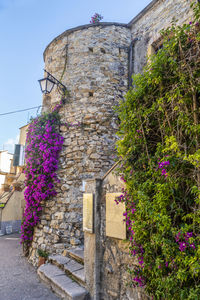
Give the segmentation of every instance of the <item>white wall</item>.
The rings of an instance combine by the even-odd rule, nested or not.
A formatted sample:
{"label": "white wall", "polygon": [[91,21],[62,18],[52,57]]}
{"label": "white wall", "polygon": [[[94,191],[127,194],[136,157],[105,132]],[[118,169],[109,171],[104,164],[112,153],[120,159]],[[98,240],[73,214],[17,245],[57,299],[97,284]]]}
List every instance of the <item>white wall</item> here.
{"label": "white wall", "polygon": [[[13,158],[13,154],[8,153],[8,151],[1,151],[0,154],[0,171],[10,173],[11,163],[11,159]],[[0,175],[0,187],[1,189],[1,185],[4,184],[6,176],[4,175]]]}
{"label": "white wall", "polygon": [[8,153],[8,151],[4,151],[0,152],[0,171],[6,172],[10,172],[11,160],[13,158],[13,154]]}

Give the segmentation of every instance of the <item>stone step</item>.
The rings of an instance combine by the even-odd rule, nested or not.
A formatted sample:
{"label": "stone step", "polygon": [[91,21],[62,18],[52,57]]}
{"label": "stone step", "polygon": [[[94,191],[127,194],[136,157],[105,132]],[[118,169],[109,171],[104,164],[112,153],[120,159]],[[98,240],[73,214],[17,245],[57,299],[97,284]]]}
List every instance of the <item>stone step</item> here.
{"label": "stone step", "polygon": [[56,266],[49,263],[40,266],[37,271],[40,278],[51,287],[54,292],[64,300],[88,300],[90,299],[89,294],[86,289],[75,282],[69,277],[65,274],[65,272]]}
{"label": "stone step", "polygon": [[73,259],[69,257],[65,257],[61,255],[50,255],[48,259],[50,263],[57,266],[58,268],[62,270],[73,279],[77,282],[83,286],[85,286],[85,279],[84,266]]}
{"label": "stone step", "polygon": [[73,258],[74,259],[78,262],[82,264],[84,264],[84,248],[82,247],[78,247],[74,248],[70,248],[65,250],[65,255],[66,255]]}

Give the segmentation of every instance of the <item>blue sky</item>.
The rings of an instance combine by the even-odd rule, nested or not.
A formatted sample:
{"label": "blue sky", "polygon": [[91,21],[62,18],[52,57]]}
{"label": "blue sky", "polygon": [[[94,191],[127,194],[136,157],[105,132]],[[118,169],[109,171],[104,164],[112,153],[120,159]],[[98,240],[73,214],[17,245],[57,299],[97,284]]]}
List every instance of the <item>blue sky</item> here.
{"label": "blue sky", "polygon": [[[0,35],[1,39],[0,44],[0,114],[17,110],[24,109],[41,105],[42,99],[42,95],[37,80],[42,78],[44,65],[43,60],[43,52],[45,48],[51,40],[64,31],[79,25],[88,24],[92,16],[96,11],[104,17],[103,21],[108,22],[118,22],[127,23],[152,1],[148,0],[100,0],[102,1],[89,0],[0,0]],[[33,110],[4,116],[0,116],[0,150],[4,149],[13,152],[13,144],[17,142],[20,127],[26,124],[31,116],[34,117],[37,113],[37,109]]]}

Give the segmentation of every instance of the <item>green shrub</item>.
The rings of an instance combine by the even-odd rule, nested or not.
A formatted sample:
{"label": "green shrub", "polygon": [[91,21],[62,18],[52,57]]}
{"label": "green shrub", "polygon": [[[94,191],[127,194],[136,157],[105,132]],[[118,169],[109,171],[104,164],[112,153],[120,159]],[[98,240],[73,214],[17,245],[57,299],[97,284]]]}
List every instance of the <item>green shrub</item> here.
{"label": "green shrub", "polygon": [[124,215],[128,227],[131,245],[130,250],[131,254],[137,257],[138,263],[134,268],[129,270],[133,277],[133,285],[145,287],[147,293],[155,299],[200,299],[200,151],[200,24],[200,5],[194,5],[194,21],[180,26],[174,24],[169,28],[161,33],[163,38],[163,47],[151,59],[145,68],[142,74],[134,75],[133,80],[133,86],[119,106],[118,111],[121,122],[119,132],[120,140],[117,145],[119,155],[123,161],[119,170],[123,169],[124,179],[127,188],[122,197],[117,200],[125,202],[127,211]]}
{"label": "green shrub", "polygon": [[37,251],[38,255],[41,257],[48,258],[49,254],[49,253],[39,248]]}

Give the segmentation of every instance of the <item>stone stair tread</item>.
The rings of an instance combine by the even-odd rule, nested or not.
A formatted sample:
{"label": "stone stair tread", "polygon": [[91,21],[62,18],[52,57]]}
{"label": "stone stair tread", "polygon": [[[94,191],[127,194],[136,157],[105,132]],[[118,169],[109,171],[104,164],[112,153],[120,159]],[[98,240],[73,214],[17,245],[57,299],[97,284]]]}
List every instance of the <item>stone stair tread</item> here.
{"label": "stone stair tread", "polygon": [[56,276],[65,275],[65,272],[57,267],[49,263],[45,264],[43,264],[38,268],[38,272],[39,270],[40,272],[42,271],[46,276],[47,274],[49,278],[54,278]]}
{"label": "stone stair tread", "polygon": [[64,271],[68,274],[69,274],[77,281],[84,286],[85,286],[85,275],[84,266],[73,260],[72,260],[66,264],[64,264]]}
{"label": "stone stair tread", "polygon": [[68,263],[64,264],[64,270],[66,271],[70,271],[68,272],[72,273],[79,270],[84,270],[84,266],[81,264],[73,260],[70,260]]}
{"label": "stone stair tread", "polygon": [[61,256],[63,255],[51,255],[48,260],[54,265],[56,265],[62,271],[67,274],[72,276],[74,280],[79,282],[81,285],[85,286],[85,278],[84,265],[83,265],[80,263],[79,263],[72,258]]}
{"label": "stone stair tread", "polygon": [[79,279],[80,281],[85,283],[85,272],[84,268],[76,271],[73,271],[72,273],[74,276],[75,277]]}
{"label": "stone stair tread", "polygon": [[83,300],[87,299],[88,295],[88,293],[85,288],[84,288],[75,282],[65,274],[65,272],[61,270],[56,266],[49,263],[40,266],[38,270],[38,274],[42,280],[43,280],[49,284],[50,284],[52,289],[60,296],[64,299],[69,300]]}
{"label": "stone stair tread", "polygon": [[77,247],[75,248],[71,248],[66,250],[67,254],[71,257],[83,263],[84,263],[84,249],[81,247]]}
{"label": "stone stair tread", "polygon": [[70,258],[62,256],[63,255],[50,255],[48,259],[48,260],[52,261],[58,265],[63,265],[69,262],[70,260]]}

